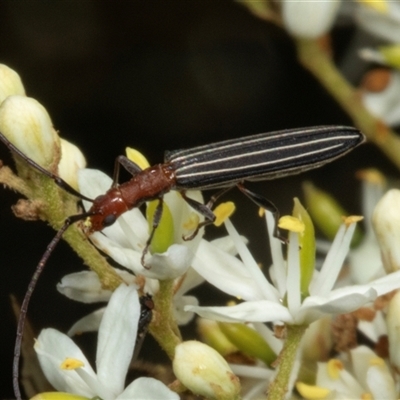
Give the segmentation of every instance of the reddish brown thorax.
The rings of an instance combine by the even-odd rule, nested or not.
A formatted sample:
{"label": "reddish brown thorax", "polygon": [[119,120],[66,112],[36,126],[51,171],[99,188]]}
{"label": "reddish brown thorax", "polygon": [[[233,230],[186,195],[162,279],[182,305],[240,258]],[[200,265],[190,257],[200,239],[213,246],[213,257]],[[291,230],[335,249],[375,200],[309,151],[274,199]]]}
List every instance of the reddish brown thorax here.
{"label": "reddish brown thorax", "polygon": [[111,188],[103,195],[98,196],[93,202],[92,206],[88,212],[94,214],[88,218],[86,225],[86,233],[89,234],[96,231],[100,231],[106,227],[112,225],[121,214],[148,201],[161,198],[167,192],[174,188],[176,180],[174,172],[168,164],[158,164],[140,172],[129,181]]}

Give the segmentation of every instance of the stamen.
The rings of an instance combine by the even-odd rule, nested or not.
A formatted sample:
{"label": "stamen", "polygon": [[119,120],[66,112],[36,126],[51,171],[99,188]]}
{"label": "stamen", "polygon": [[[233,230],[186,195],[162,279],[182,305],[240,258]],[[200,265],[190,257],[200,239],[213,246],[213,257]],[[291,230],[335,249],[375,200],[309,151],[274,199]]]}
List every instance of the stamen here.
{"label": "stamen", "polygon": [[352,216],[342,217],[345,224],[347,228],[351,225],[351,224],[356,223],[364,219],[364,217],[362,216],[358,216],[354,215]]}
{"label": "stamen", "polygon": [[193,212],[191,212],[188,219],[187,220],[183,222],[183,226],[184,230],[189,231],[194,231],[197,227],[199,224],[199,215]]}
{"label": "stamen", "polygon": [[235,210],[235,204],[232,202],[226,202],[218,205],[214,211],[214,215],[216,216],[216,220],[214,221],[214,225],[218,227],[218,226],[222,225],[223,222],[232,215]]}
{"label": "stamen", "polygon": [[336,359],[330,359],[327,364],[327,368],[329,376],[333,379],[335,379],[335,380],[339,378],[341,370],[345,369],[341,361]]}
{"label": "stamen", "polygon": [[60,368],[64,370],[74,370],[80,368],[84,366],[84,363],[80,360],[73,358],[67,358],[61,363]]}
{"label": "stamen", "polygon": [[292,216],[284,216],[280,218],[278,223],[278,227],[282,229],[288,230],[295,233],[303,233],[305,229],[305,224],[297,218]]}
{"label": "stamen", "polygon": [[313,385],[308,385],[302,382],[297,382],[296,384],[296,388],[303,398],[310,400],[319,399],[323,399],[329,395],[330,394],[330,390],[328,389]]}

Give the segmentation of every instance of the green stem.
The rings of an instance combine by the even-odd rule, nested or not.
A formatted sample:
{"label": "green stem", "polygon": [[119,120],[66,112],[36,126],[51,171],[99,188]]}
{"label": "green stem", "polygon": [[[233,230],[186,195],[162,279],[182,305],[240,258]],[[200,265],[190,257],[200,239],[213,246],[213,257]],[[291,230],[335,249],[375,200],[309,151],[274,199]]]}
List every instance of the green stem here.
{"label": "green stem", "polygon": [[269,386],[267,400],[283,400],[289,390],[289,382],[292,373],[302,337],[308,326],[304,325],[286,325],[287,333],[287,337],[284,343],[284,346],[278,358],[279,363],[278,368],[278,372],[273,382]]}
{"label": "green stem", "polygon": [[319,81],[349,115],[352,119],[355,125],[365,134],[368,139],[376,144],[397,167],[400,168],[400,138],[381,120],[371,115],[367,109],[363,105],[360,93],[351,85],[346,81],[334,64],[332,60],[319,44],[316,40],[297,39],[296,41],[299,60]]}
{"label": "green stem", "polygon": [[[87,237],[78,226],[75,222],[67,230],[62,237],[72,248],[90,269],[98,275],[104,289],[115,290],[123,281],[122,279],[93,245],[92,245]],[[53,181],[47,177],[39,174],[38,179],[42,181],[40,195],[46,199],[46,206],[43,211],[44,217],[55,230],[59,230],[65,222],[66,218],[76,213],[76,198],[66,193],[61,189],[55,185]]]}
{"label": "green stem", "polygon": [[97,274],[102,284],[103,288],[113,291],[124,281],[107,262],[106,260],[90,242],[80,229],[75,225],[71,225],[64,234],[63,238],[73,249],[89,268]]}
{"label": "green stem", "polygon": [[174,290],[174,280],[166,280],[164,281],[160,281],[160,287],[158,292],[154,298],[155,307],[153,311],[153,318],[149,328],[150,332],[167,354],[170,359],[173,360],[175,352],[175,347],[182,342],[179,329],[174,318],[172,309]]}

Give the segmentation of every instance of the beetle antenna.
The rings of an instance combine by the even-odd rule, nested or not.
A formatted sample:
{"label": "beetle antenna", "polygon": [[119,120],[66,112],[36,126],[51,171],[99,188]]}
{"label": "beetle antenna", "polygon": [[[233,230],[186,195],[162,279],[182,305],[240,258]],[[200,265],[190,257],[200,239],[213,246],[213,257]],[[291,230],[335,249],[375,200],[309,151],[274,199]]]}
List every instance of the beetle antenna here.
{"label": "beetle antenna", "polygon": [[14,348],[13,371],[13,385],[14,393],[17,399],[17,400],[21,400],[21,392],[19,386],[19,362],[21,354],[21,349],[23,333],[27,314],[27,310],[29,305],[32,294],[37,284],[39,278],[50,256],[65,232],[71,224],[92,215],[92,213],[81,213],[83,214],[74,215],[67,218],[62,226],[48,245],[40,261],[37,266],[33,275],[29,283],[28,288],[24,297],[21,307],[17,325],[16,339]]}

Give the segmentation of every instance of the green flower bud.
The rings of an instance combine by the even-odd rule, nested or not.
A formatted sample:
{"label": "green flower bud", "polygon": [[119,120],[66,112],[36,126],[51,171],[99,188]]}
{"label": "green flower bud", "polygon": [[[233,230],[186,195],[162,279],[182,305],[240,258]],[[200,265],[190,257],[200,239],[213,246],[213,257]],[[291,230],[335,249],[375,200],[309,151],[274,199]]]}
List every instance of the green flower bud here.
{"label": "green flower bud", "polygon": [[[303,189],[305,197],[305,205],[315,224],[329,240],[333,240],[337,232],[343,221],[341,217],[349,215],[333,197],[327,193],[317,188],[311,182],[305,182],[303,185]],[[352,246],[354,246],[360,242],[362,238],[361,228],[357,227],[352,240]]]}
{"label": "green flower bud", "polygon": [[227,337],[222,331],[216,321],[203,318],[198,318],[197,323],[197,329],[200,336],[202,340],[208,345],[215,349],[219,353],[223,356],[226,356],[239,350]]}
{"label": "green flower bud", "polygon": [[207,399],[230,400],[240,399],[240,385],[239,380],[234,374],[226,361],[217,351],[206,345],[197,341],[186,341],[175,347],[175,356],[173,362],[173,369],[176,376],[181,382],[184,385],[194,393],[198,395],[206,397]]}
{"label": "green flower bud", "polygon": [[221,330],[232,343],[241,351],[245,354],[263,361],[266,365],[270,365],[276,359],[276,355],[269,346],[262,336],[255,330],[242,323],[229,323],[219,322],[218,324]]}

